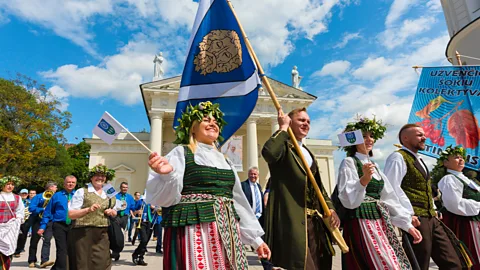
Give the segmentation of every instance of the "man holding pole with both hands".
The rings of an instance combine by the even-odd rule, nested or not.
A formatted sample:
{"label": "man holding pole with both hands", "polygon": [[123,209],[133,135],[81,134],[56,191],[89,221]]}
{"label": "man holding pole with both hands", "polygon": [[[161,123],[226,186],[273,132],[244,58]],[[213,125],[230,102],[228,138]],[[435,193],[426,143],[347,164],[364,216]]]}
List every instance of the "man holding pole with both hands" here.
{"label": "man holding pole with both hands", "polygon": [[271,175],[269,200],[265,212],[265,240],[272,251],[271,263],[276,267],[280,267],[291,270],[302,269],[331,269],[334,252],[332,244],[332,236],[322,220],[324,212],[312,185],[307,178],[307,173],[287,131],[290,126],[314,177],[331,212],[330,226],[338,229],[340,221],[328,196],[321,181],[318,166],[313,155],[302,142],[309,132],[310,126],[310,119],[305,108],[300,108],[292,111],[286,116],[280,108],[278,115],[279,130],[273,134],[263,147],[262,154],[268,164]]}

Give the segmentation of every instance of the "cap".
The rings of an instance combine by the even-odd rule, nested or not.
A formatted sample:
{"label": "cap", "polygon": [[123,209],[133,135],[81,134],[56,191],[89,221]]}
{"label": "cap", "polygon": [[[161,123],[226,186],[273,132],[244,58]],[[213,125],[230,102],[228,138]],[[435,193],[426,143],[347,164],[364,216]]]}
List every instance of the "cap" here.
{"label": "cap", "polygon": [[26,189],[22,189],[20,192],[20,194],[24,193],[28,193],[28,190]]}

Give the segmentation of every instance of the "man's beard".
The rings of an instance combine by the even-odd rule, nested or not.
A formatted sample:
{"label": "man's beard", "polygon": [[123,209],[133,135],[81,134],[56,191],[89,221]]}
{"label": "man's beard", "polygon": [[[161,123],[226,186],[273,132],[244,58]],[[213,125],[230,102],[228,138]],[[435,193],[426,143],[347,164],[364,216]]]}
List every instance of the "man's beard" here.
{"label": "man's beard", "polygon": [[424,150],[425,149],[425,145],[424,142],[420,142],[422,143],[417,143],[419,144],[415,145],[415,149],[418,151]]}

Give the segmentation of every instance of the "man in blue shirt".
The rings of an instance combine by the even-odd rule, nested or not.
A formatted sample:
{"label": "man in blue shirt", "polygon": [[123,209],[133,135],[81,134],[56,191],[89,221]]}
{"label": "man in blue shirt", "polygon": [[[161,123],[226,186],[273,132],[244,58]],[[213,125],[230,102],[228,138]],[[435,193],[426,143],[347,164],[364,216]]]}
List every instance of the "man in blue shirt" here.
{"label": "man in blue shirt", "polygon": [[[132,210],[135,206],[135,202],[132,195],[128,194],[128,183],[122,182],[120,185],[120,192],[116,195],[117,205],[120,205],[120,209],[117,210],[117,216],[116,218],[119,222],[120,227],[125,231],[129,218],[129,216],[133,213]],[[111,257],[118,261],[120,257],[120,253],[112,251]]]}
{"label": "man in blue shirt", "polygon": [[20,257],[20,253],[23,252],[27,238],[28,232],[30,228],[29,215],[28,208],[30,203],[30,199],[28,197],[28,193],[29,193],[27,189],[22,189],[19,194],[21,198],[26,210],[25,217],[25,221],[20,227],[20,232],[18,236],[17,245],[17,247],[13,255],[13,256],[17,258]]}
{"label": "man in blue shirt", "polygon": [[[35,268],[37,260],[37,246],[41,236],[36,233],[40,228],[40,222],[42,218],[39,216],[44,213],[45,201],[43,197],[43,192],[34,197],[31,201],[29,206],[30,216],[32,227],[32,236],[30,241],[29,254],[28,258],[29,268]],[[55,263],[49,261],[50,250],[52,234],[52,224],[48,223],[46,228],[43,234],[43,241],[41,253],[41,262],[40,267],[45,268],[54,264]],[[54,182],[48,182],[45,187],[45,190],[56,192],[57,190],[57,184]]]}
{"label": "man in blue shirt", "polygon": [[156,249],[156,253],[161,254],[163,254],[162,245],[162,235],[163,229],[161,224],[162,218],[162,210],[164,210],[160,207],[157,207],[156,210],[156,220],[154,228],[155,231],[156,229],[157,235],[157,240]]}
{"label": "man in blue shirt", "polygon": [[144,260],[144,256],[146,252],[147,248],[148,241],[150,240],[152,232],[152,225],[153,219],[155,215],[155,207],[152,205],[144,203],[144,199],[142,199],[137,202],[135,210],[139,210],[143,208],[141,219],[141,225],[139,233],[140,241],[139,245],[135,250],[132,255],[132,260],[135,265],[147,266],[148,264]]}
{"label": "man in blue shirt", "polygon": [[[132,242],[132,241],[131,237],[133,228],[135,227],[137,223],[135,217],[135,213],[132,213],[129,218],[128,235],[128,242]],[[141,194],[138,191],[134,193],[134,206],[140,199]],[[134,207],[130,210],[132,210],[136,207]]]}
{"label": "man in blue shirt", "polygon": [[47,205],[44,212],[43,217],[40,223],[40,228],[37,233],[42,237],[45,232],[47,226],[53,222],[53,235],[55,239],[56,249],[56,260],[52,269],[59,270],[67,270],[67,259],[68,255],[67,253],[68,247],[67,237],[71,227],[71,220],[68,216],[68,205],[74,194],[77,180],[75,176],[69,175],[64,179],[64,189],[54,194],[50,201]]}

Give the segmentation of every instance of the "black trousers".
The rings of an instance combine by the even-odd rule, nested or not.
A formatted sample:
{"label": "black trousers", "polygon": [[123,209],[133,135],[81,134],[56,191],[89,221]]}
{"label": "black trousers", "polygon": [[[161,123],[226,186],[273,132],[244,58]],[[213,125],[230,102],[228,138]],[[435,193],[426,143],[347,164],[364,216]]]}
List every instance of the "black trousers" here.
{"label": "black trousers", "polygon": [[[119,221],[120,227],[124,230],[125,230],[128,222],[129,221],[129,217],[130,216],[126,215],[121,217],[119,216],[118,216],[115,218]],[[112,251],[111,256],[114,258],[120,255],[118,252],[116,252]]]}
{"label": "black trousers", "polygon": [[137,257],[143,259],[147,249],[147,245],[149,240],[150,240],[152,234],[152,230],[151,228],[152,224],[149,222],[142,222],[139,233],[140,238],[140,242],[138,246],[135,250],[133,254],[134,257]]}
{"label": "black trousers", "polygon": [[[41,237],[37,233],[40,227],[40,220],[41,220],[39,216],[30,216],[32,219],[32,234],[30,242],[28,261],[28,263],[37,262],[37,255],[36,257],[38,243]],[[49,261],[50,249],[51,245],[51,241],[53,233],[52,228],[52,222],[49,222],[44,232],[43,236],[43,240],[41,252],[41,263]]]}
{"label": "black trousers", "polygon": [[53,226],[53,235],[55,239],[56,249],[56,259],[55,263],[52,268],[54,270],[67,270],[68,260],[68,244],[67,237],[68,239],[68,234],[71,228],[71,225],[68,225],[63,222],[54,222],[52,228]]}
{"label": "black trousers", "polygon": [[28,236],[28,232],[31,227],[31,218],[28,218],[20,227],[20,233],[18,237],[17,243],[17,247],[14,254],[19,254],[24,250]]}

